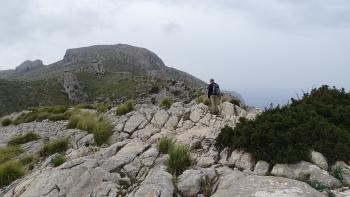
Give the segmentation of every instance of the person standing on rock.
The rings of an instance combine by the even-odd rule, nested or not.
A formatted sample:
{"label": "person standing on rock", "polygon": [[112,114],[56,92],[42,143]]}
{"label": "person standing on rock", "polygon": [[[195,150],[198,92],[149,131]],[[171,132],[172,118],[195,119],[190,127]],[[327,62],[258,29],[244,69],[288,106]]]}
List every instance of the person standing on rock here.
{"label": "person standing on rock", "polygon": [[220,92],[220,88],[218,84],[214,82],[214,79],[210,79],[210,83],[208,87],[208,98],[210,99],[210,103],[211,105],[210,110],[212,114],[218,114],[219,110],[218,108],[219,102]]}

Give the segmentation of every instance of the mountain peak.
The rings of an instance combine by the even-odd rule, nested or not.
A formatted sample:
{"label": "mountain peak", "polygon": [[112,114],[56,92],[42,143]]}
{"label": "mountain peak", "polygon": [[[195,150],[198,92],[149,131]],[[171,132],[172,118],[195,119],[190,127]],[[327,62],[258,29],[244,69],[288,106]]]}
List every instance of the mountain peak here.
{"label": "mountain peak", "polygon": [[96,45],[87,47],[75,48],[67,50],[63,60],[67,64],[88,64],[100,62],[105,65],[109,63],[114,65],[109,66],[122,65],[127,65],[141,69],[149,71],[150,70],[160,70],[166,67],[161,59],[154,53],[147,49],[124,44],[117,44],[115,45]]}
{"label": "mountain peak", "polygon": [[42,61],[43,60],[38,59],[37,60],[31,61],[32,60],[27,60],[22,63],[18,66],[17,66],[15,70],[18,71],[26,71],[39,67],[43,67],[44,65]]}

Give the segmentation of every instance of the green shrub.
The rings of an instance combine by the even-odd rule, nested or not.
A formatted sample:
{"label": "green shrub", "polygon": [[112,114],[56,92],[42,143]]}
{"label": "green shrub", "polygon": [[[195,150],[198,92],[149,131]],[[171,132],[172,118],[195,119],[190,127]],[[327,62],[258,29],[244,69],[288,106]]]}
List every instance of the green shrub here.
{"label": "green shrub", "polygon": [[134,105],[135,105],[133,101],[128,101],[122,104],[117,107],[116,114],[119,116],[126,114],[134,110]]}
{"label": "green shrub", "polygon": [[160,106],[161,108],[165,109],[169,109],[171,106],[173,102],[171,98],[167,97],[168,98],[165,98],[161,101]]}
{"label": "green shrub", "polygon": [[103,103],[99,103],[98,105],[97,103],[96,110],[99,112],[105,112],[111,109],[111,106],[107,104]]}
{"label": "green shrub", "polygon": [[237,99],[234,98],[230,100],[230,104],[231,103],[237,106],[241,106],[240,101]]}
{"label": "green shrub", "polygon": [[199,104],[200,103],[204,104],[208,106],[210,105],[210,100],[207,96],[203,95],[199,97],[196,99],[196,102]]}
{"label": "green shrub", "polygon": [[348,161],[350,153],[350,93],[345,93],[345,90],[332,89],[327,86],[322,86],[321,88],[312,90],[310,94],[305,94],[301,100],[292,99],[291,104],[282,107],[278,106],[266,110],[254,120],[249,120],[241,119],[234,129],[227,127],[223,128],[216,139],[215,145],[219,148],[229,147],[232,149],[240,149],[250,153],[258,160],[264,160],[273,163],[295,163],[303,160],[310,161],[310,150],[314,150],[322,153],[328,160],[331,164],[338,160],[343,161]]}
{"label": "green shrub", "polygon": [[12,159],[16,157],[22,153],[23,153],[23,150],[18,147],[14,146],[7,146],[9,147],[0,148],[0,164],[1,164]]}
{"label": "green shrub", "polygon": [[343,178],[344,168],[341,166],[336,166],[333,170],[331,174],[336,178],[341,181],[343,181],[344,176]]}
{"label": "green shrub", "polygon": [[327,191],[328,189],[326,186],[321,183],[317,181],[307,181],[307,182],[311,187],[320,192]]}
{"label": "green shrub", "polygon": [[15,161],[8,161],[0,165],[0,188],[8,185],[19,178],[21,178],[25,173],[22,166],[19,162]]}
{"label": "green shrub", "polygon": [[113,127],[106,119],[101,116],[91,113],[78,113],[76,114],[71,116],[67,125],[67,128],[76,128],[87,131],[90,133],[94,134],[94,137],[96,144],[101,145],[107,142],[109,138],[113,133]]}
{"label": "green shrub", "polygon": [[167,170],[172,174],[175,176],[177,176],[179,175],[189,167],[191,166],[191,158],[189,149],[186,146],[182,145],[175,145],[174,147],[170,149],[169,153],[169,157],[166,162]]}
{"label": "green shrub", "polygon": [[29,132],[29,133],[22,135],[17,136],[12,139],[8,142],[8,145],[19,145],[27,143],[33,141],[40,139],[40,136],[32,132]]}
{"label": "green shrub", "polygon": [[84,103],[79,103],[81,104],[78,104],[74,107],[77,109],[94,109],[94,107],[92,105]]}
{"label": "green shrub", "polygon": [[44,146],[40,152],[40,155],[44,156],[48,156],[57,153],[64,153],[69,147],[69,140],[67,139],[56,139],[44,145]]}
{"label": "green shrub", "polygon": [[6,118],[2,120],[1,123],[2,126],[8,126],[8,125],[12,124],[12,120],[8,118]]}
{"label": "green shrub", "polygon": [[51,160],[51,162],[55,168],[56,167],[59,166],[65,162],[66,160],[65,156],[61,154],[58,154],[54,156]]}
{"label": "green shrub", "polygon": [[68,118],[64,115],[68,108],[67,106],[52,106],[50,107],[43,107],[33,108],[31,109],[32,111],[28,113],[23,113],[16,118],[13,122],[13,124],[17,125],[18,124],[30,122],[35,121],[41,121],[47,119],[54,121],[59,120],[64,120]]}
{"label": "green shrub", "polygon": [[175,140],[171,138],[164,137],[160,139],[158,144],[157,147],[160,153],[163,154],[167,154],[170,150],[171,149],[173,148],[175,144]]}

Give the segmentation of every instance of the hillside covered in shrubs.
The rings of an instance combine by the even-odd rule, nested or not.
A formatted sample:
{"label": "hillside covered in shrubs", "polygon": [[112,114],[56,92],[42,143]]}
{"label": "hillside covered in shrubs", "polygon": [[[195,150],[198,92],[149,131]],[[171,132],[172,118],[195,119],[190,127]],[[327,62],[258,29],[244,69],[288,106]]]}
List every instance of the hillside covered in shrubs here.
{"label": "hillside covered in shrubs", "polygon": [[323,86],[317,89],[313,89],[310,93],[304,93],[303,97],[297,100],[292,98],[290,103],[284,106],[279,106],[272,108],[266,110],[254,120],[240,119],[240,123],[233,129],[230,127],[224,127],[216,140],[216,146],[220,149],[227,147],[234,149],[239,149],[251,153],[256,160],[264,160],[273,163],[295,163],[302,160],[306,161],[310,161],[310,151],[314,150],[322,153],[327,157],[329,163],[333,163],[337,161],[350,161],[350,93],[342,89],[331,88],[327,86]]}

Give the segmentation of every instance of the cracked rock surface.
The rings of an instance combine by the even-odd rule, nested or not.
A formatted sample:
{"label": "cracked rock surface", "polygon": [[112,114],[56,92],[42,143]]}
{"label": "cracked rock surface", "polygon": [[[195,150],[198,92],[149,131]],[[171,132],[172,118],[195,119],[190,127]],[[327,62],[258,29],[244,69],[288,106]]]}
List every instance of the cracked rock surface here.
{"label": "cracked rock surface", "polygon": [[[103,115],[114,125],[113,133],[108,144],[101,147],[94,146],[93,134],[77,129],[66,129],[67,120],[54,122],[48,121],[24,123],[14,126],[0,127],[0,146],[6,146],[7,142],[16,135],[34,132],[41,136],[41,139],[21,146],[28,153],[37,153],[45,142],[64,137],[70,139],[71,147],[65,154],[67,161],[60,166],[54,168],[50,163],[50,158],[42,161],[24,177],[15,181],[10,185],[0,190],[0,196],[9,197],[83,197],[87,196],[96,197],[113,197],[117,196],[142,197],[204,196],[271,197],[317,197],[323,195],[299,179],[305,175],[333,187],[338,187],[341,183],[336,181],[328,172],[311,163],[289,166],[281,164],[269,167],[268,163],[261,161],[256,162],[249,153],[225,149],[221,153],[213,146],[215,139],[225,125],[235,126],[240,117],[255,118],[259,111],[251,111],[247,112],[243,109],[225,101],[220,107],[222,114],[218,116],[210,114],[207,105],[192,103],[188,104],[174,103],[167,111],[154,106],[140,105],[134,111],[122,116],[116,116],[113,110],[107,112]],[[176,177],[169,173],[166,168],[166,160],[169,156],[159,153],[156,147],[158,139],[165,136],[175,138],[177,143],[186,145],[190,148],[193,166]],[[338,192],[339,196],[346,194],[346,189]]]}

